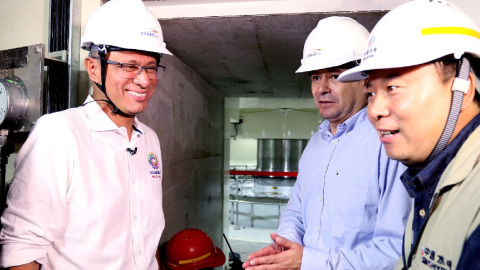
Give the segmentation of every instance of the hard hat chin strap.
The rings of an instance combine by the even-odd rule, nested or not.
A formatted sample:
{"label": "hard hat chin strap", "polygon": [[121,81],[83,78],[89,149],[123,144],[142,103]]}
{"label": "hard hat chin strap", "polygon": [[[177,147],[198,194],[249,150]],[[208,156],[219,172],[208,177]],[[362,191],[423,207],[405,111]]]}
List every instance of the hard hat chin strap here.
{"label": "hard hat chin strap", "polygon": [[446,125],[445,126],[440,138],[435,147],[429,156],[426,161],[427,164],[432,160],[436,158],[446,147],[452,136],[459,116],[463,101],[464,96],[468,91],[469,83],[470,63],[468,59],[464,56],[461,57],[457,66],[457,71],[453,86],[452,87],[453,94],[451,106]]}
{"label": "hard hat chin strap", "polygon": [[101,79],[102,83],[101,85],[95,82],[94,82],[97,86],[105,95],[107,99],[106,101],[113,107],[112,113],[114,114],[118,114],[128,116],[133,116],[135,115],[130,115],[125,113],[118,108],[111,100],[108,96],[107,93],[105,85],[106,75],[106,71],[107,61],[106,57],[107,51],[107,46],[103,45],[99,45],[100,50],[98,52],[100,58],[101,66]]}

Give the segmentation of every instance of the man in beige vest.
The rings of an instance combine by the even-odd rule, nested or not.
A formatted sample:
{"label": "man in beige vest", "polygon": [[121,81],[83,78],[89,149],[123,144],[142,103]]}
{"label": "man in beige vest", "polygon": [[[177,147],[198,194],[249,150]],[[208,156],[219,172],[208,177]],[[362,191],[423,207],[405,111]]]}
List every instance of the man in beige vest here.
{"label": "man in beige vest", "polygon": [[407,165],[408,169],[402,176],[402,181],[414,202],[404,237],[403,255],[397,265],[397,269],[480,269],[480,195],[480,165],[476,165],[480,159],[480,96],[476,89],[475,74],[480,76],[480,27],[458,8],[444,0],[414,0],[389,12],[375,27],[371,33],[360,65],[341,74],[340,81],[354,81],[368,78],[366,93],[368,100],[368,117],[376,129],[389,157]]}

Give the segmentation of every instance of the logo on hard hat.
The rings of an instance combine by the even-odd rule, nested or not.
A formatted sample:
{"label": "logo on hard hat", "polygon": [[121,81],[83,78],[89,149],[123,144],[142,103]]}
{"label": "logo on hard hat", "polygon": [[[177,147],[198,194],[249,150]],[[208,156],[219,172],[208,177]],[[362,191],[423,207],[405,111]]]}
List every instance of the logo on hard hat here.
{"label": "logo on hard hat", "polygon": [[148,31],[141,32],[141,35],[144,35],[154,37],[158,37],[159,32],[158,31],[154,29],[148,28]]}
{"label": "logo on hard hat", "polygon": [[374,57],[377,50],[377,48],[372,48],[372,46],[375,42],[376,40],[375,36],[372,36],[369,40],[367,44],[367,50],[364,51],[364,53],[362,61],[364,61],[370,58]]}
{"label": "logo on hard hat", "polygon": [[314,57],[315,56],[320,55],[320,54],[322,50],[323,49],[313,49],[311,50],[307,53],[307,57],[306,58]]}
{"label": "logo on hard hat", "polygon": [[375,36],[372,36],[368,42],[368,44],[367,44],[369,47],[372,46],[372,45],[375,41],[376,40]]}
{"label": "logo on hard hat", "polygon": [[156,156],[151,152],[149,153],[148,154],[148,162],[151,167],[155,170],[158,170],[159,168],[159,162]]}

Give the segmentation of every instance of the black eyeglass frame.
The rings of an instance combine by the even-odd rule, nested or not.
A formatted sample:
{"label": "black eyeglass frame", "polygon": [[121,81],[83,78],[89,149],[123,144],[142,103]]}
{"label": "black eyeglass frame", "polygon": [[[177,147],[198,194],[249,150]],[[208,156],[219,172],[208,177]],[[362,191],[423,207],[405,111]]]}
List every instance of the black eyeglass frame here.
{"label": "black eyeglass frame", "polygon": [[[107,59],[106,62],[107,64],[111,64],[120,66],[120,68],[123,72],[123,66],[127,65],[131,66],[135,66],[140,68],[140,69],[137,74],[138,77],[141,74],[144,69],[148,75],[149,74],[147,71],[152,69],[153,67],[154,66],[150,66],[148,67],[136,64],[126,63],[122,63],[110,60]],[[162,75],[165,70],[165,66],[159,64],[155,66],[155,73],[158,74],[158,71],[160,67],[162,70]],[[101,60],[100,57],[97,57],[91,56],[92,59]]]}

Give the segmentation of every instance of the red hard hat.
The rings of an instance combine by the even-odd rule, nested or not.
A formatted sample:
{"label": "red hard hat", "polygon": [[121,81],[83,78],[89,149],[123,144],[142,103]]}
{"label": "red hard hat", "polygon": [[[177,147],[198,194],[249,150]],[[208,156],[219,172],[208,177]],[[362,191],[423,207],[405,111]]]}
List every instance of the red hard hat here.
{"label": "red hard hat", "polygon": [[210,237],[204,232],[198,229],[191,228],[180,231],[171,238],[166,247],[166,253],[164,267],[168,270],[196,270],[204,268],[211,268],[223,265],[226,261],[225,256],[221,249],[217,248]]}

